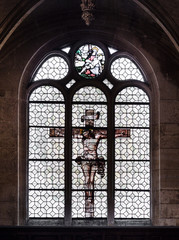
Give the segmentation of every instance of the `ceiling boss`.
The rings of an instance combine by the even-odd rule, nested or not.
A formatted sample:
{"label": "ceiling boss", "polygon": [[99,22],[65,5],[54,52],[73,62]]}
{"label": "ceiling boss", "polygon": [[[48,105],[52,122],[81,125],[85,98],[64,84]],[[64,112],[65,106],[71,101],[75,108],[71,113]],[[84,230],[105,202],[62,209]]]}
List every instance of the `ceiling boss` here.
{"label": "ceiling boss", "polygon": [[95,0],[81,0],[82,2],[80,6],[81,6],[82,14],[82,18],[85,22],[88,27],[91,23],[91,21],[93,21],[95,19],[93,14],[95,9]]}

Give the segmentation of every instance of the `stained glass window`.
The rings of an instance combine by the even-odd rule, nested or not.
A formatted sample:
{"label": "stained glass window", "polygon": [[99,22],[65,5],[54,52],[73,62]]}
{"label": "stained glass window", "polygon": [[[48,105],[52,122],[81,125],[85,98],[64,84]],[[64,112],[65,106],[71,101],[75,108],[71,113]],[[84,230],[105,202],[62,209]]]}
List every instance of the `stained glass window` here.
{"label": "stained glass window", "polygon": [[110,47],[108,47],[110,54],[116,53],[118,50]]}
{"label": "stained glass window", "polygon": [[111,72],[114,77],[118,80],[131,80],[129,79],[135,80],[144,81],[143,76],[140,70],[135,63],[131,60],[125,57],[120,57],[118,58],[112,62],[111,67]]}
{"label": "stained glass window", "polygon": [[102,82],[110,89],[114,88],[113,87],[113,84],[108,80],[106,79]]}
{"label": "stained glass window", "polygon": [[47,79],[60,80],[67,76],[69,69],[67,62],[63,57],[59,56],[52,56],[42,64],[41,65],[34,77],[33,80],[34,81],[42,80],[43,79]]}
{"label": "stained glass window", "polygon": [[115,143],[115,218],[150,218],[150,134],[149,125],[150,127],[149,100],[147,94],[142,90],[136,87],[127,87],[120,92],[116,97],[115,110],[115,127],[126,127],[130,129],[130,138],[116,138]]}
{"label": "stained glass window", "polygon": [[79,75],[83,77],[88,79],[92,79],[100,75],[104,69],[105,57],[103,50],[99,47],[95,45],[91,44],[85,44],[78,49],[75,54],[75,67]]}
{"label": "stained glass window", "polygon": [[77,91],[73,98],[72,113],[73,140],[72,141],[72,217],[76,218],[93,217],[98,218],[107,217],[107,145],[107,113],[106,98],[104,94],[100,89],[93,87],[85,87]]}
{"label": "stained glass window", "polygon": [[64,217],[64,171],[65,167],[64,158],[64,137],[58,138],[50,138],[50,128],[58,126],[65,128],[65,112],[64,97],[58,89],[48,86],[41,86],[33,91],[29,100],[29,172],[28,176],[29,190],[29,218],[57,218]]}
{"label": "stained glass window", "polygon": [[[120,224],[120,220],[125,219],[137,220],[150,219],[150,200],[151,196],[150,188],[150,101],[145,89],[148,89],[144,73],[135,61],[128,56],[122,56],[119,50],[100,44],[87,43],[79,46],[79,43],[63,48],[55,54],[53,49],[53,57],[50,52],[48,57],[46,57],[32,75],[33,77],[29,91],[29,123],[28,134],[29,138],[28,165],[28,219],[61,219],[64,224],[68,222],[73,224],[80,223],[93,224],[94,219],[96,225],[105,224]],[[110,60],[106,57],[107,52]]]}

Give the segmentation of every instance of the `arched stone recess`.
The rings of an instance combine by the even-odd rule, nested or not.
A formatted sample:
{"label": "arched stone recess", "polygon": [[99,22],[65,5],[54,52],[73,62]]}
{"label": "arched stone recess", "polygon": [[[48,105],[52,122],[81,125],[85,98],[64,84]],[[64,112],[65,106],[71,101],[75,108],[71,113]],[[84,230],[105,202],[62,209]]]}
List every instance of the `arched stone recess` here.
{"label": "arched stone recess", "polygon": [[[70,45],[72,39],[73,42],[82,40],[79,36],[83,36],[83,40],[93,40],[101,42],[113,47],[130,56],[141,66],[149,87],[146,87],[142,82],[137,83],[136,86],[144,90],[150,98],[150,103],[151,117],[150,121],[151,131],[151,193],[151,204],[152,214],[151,218],[153,226],[157,224],[159,217],[159,202],[160,180],[159,182],[160,174],[160,140],[159,142],[160,134],[159,124],[160,120],[159,117],[160,101],[159,90],[157,77],[155,70],[147,56],[139,46],[138,44],[131,43],[129,40],[125,39],[118,35],[116,35],[112,42],[110,41],[111,37],[111,32],[100,32],[90,30],[92,31],[82,31],[70,32],[57,36],[43,44],[43,45],[40,49],[36,49],[36,52],[32,52],[31,56],[32,56],[26,64],[20,80],[18,94],[18,212],[18,225],[25,225],[27,218],[27,169],[28,135],[28,97],[32,90],[30,86],[32,75],[39,63],[46,55],[49,52],[56,48],[62,47]],[[34,86],[38,87],[40,82],[36,81]],[[63,94],[63,89],[61,89],[61,90]]]}

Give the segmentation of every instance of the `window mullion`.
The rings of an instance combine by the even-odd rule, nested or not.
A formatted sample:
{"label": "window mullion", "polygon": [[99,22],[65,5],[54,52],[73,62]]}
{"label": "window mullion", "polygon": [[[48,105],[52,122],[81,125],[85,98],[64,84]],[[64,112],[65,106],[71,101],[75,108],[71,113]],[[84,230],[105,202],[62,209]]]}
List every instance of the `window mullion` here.
{"label": "window mullion", "polygon": [[72,150],[72,143],[71,132],[72,122],[68,120],[71,119],[72,119],[72,115],[71,111],[72,107],[69,97],[67,97],[66,102],[66,107],[65,105],[66,112],[66,116],[65,129],[66,127],[65,136],[65,225],[71,225],[71,186],[72,172],[72,168],[71,164],[72,160],[72,153],[71,148]]}
{"label": "window mullion", "polygon": [[108,99],[108,183],[107,187],[108,191],[108,224],[109,226],[114,224],[114,106],[113,106],[110,104],[114,101]]}

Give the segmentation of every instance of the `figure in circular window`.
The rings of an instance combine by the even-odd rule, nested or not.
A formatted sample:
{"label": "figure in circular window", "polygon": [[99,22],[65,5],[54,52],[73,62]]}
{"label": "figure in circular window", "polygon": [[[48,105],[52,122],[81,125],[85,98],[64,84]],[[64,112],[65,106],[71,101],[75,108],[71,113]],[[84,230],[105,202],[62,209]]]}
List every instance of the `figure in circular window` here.
{"label": "figure in circular window", "polygon": [[85,44],[78,49],[75,54],[75,65],[76,69],[80,76],[81,76],[88,79],[92,79],[100,75],[102,72],[104,68],[105,57],[104,53],[101,48],[98,47],[98,46],[91,44]]}

